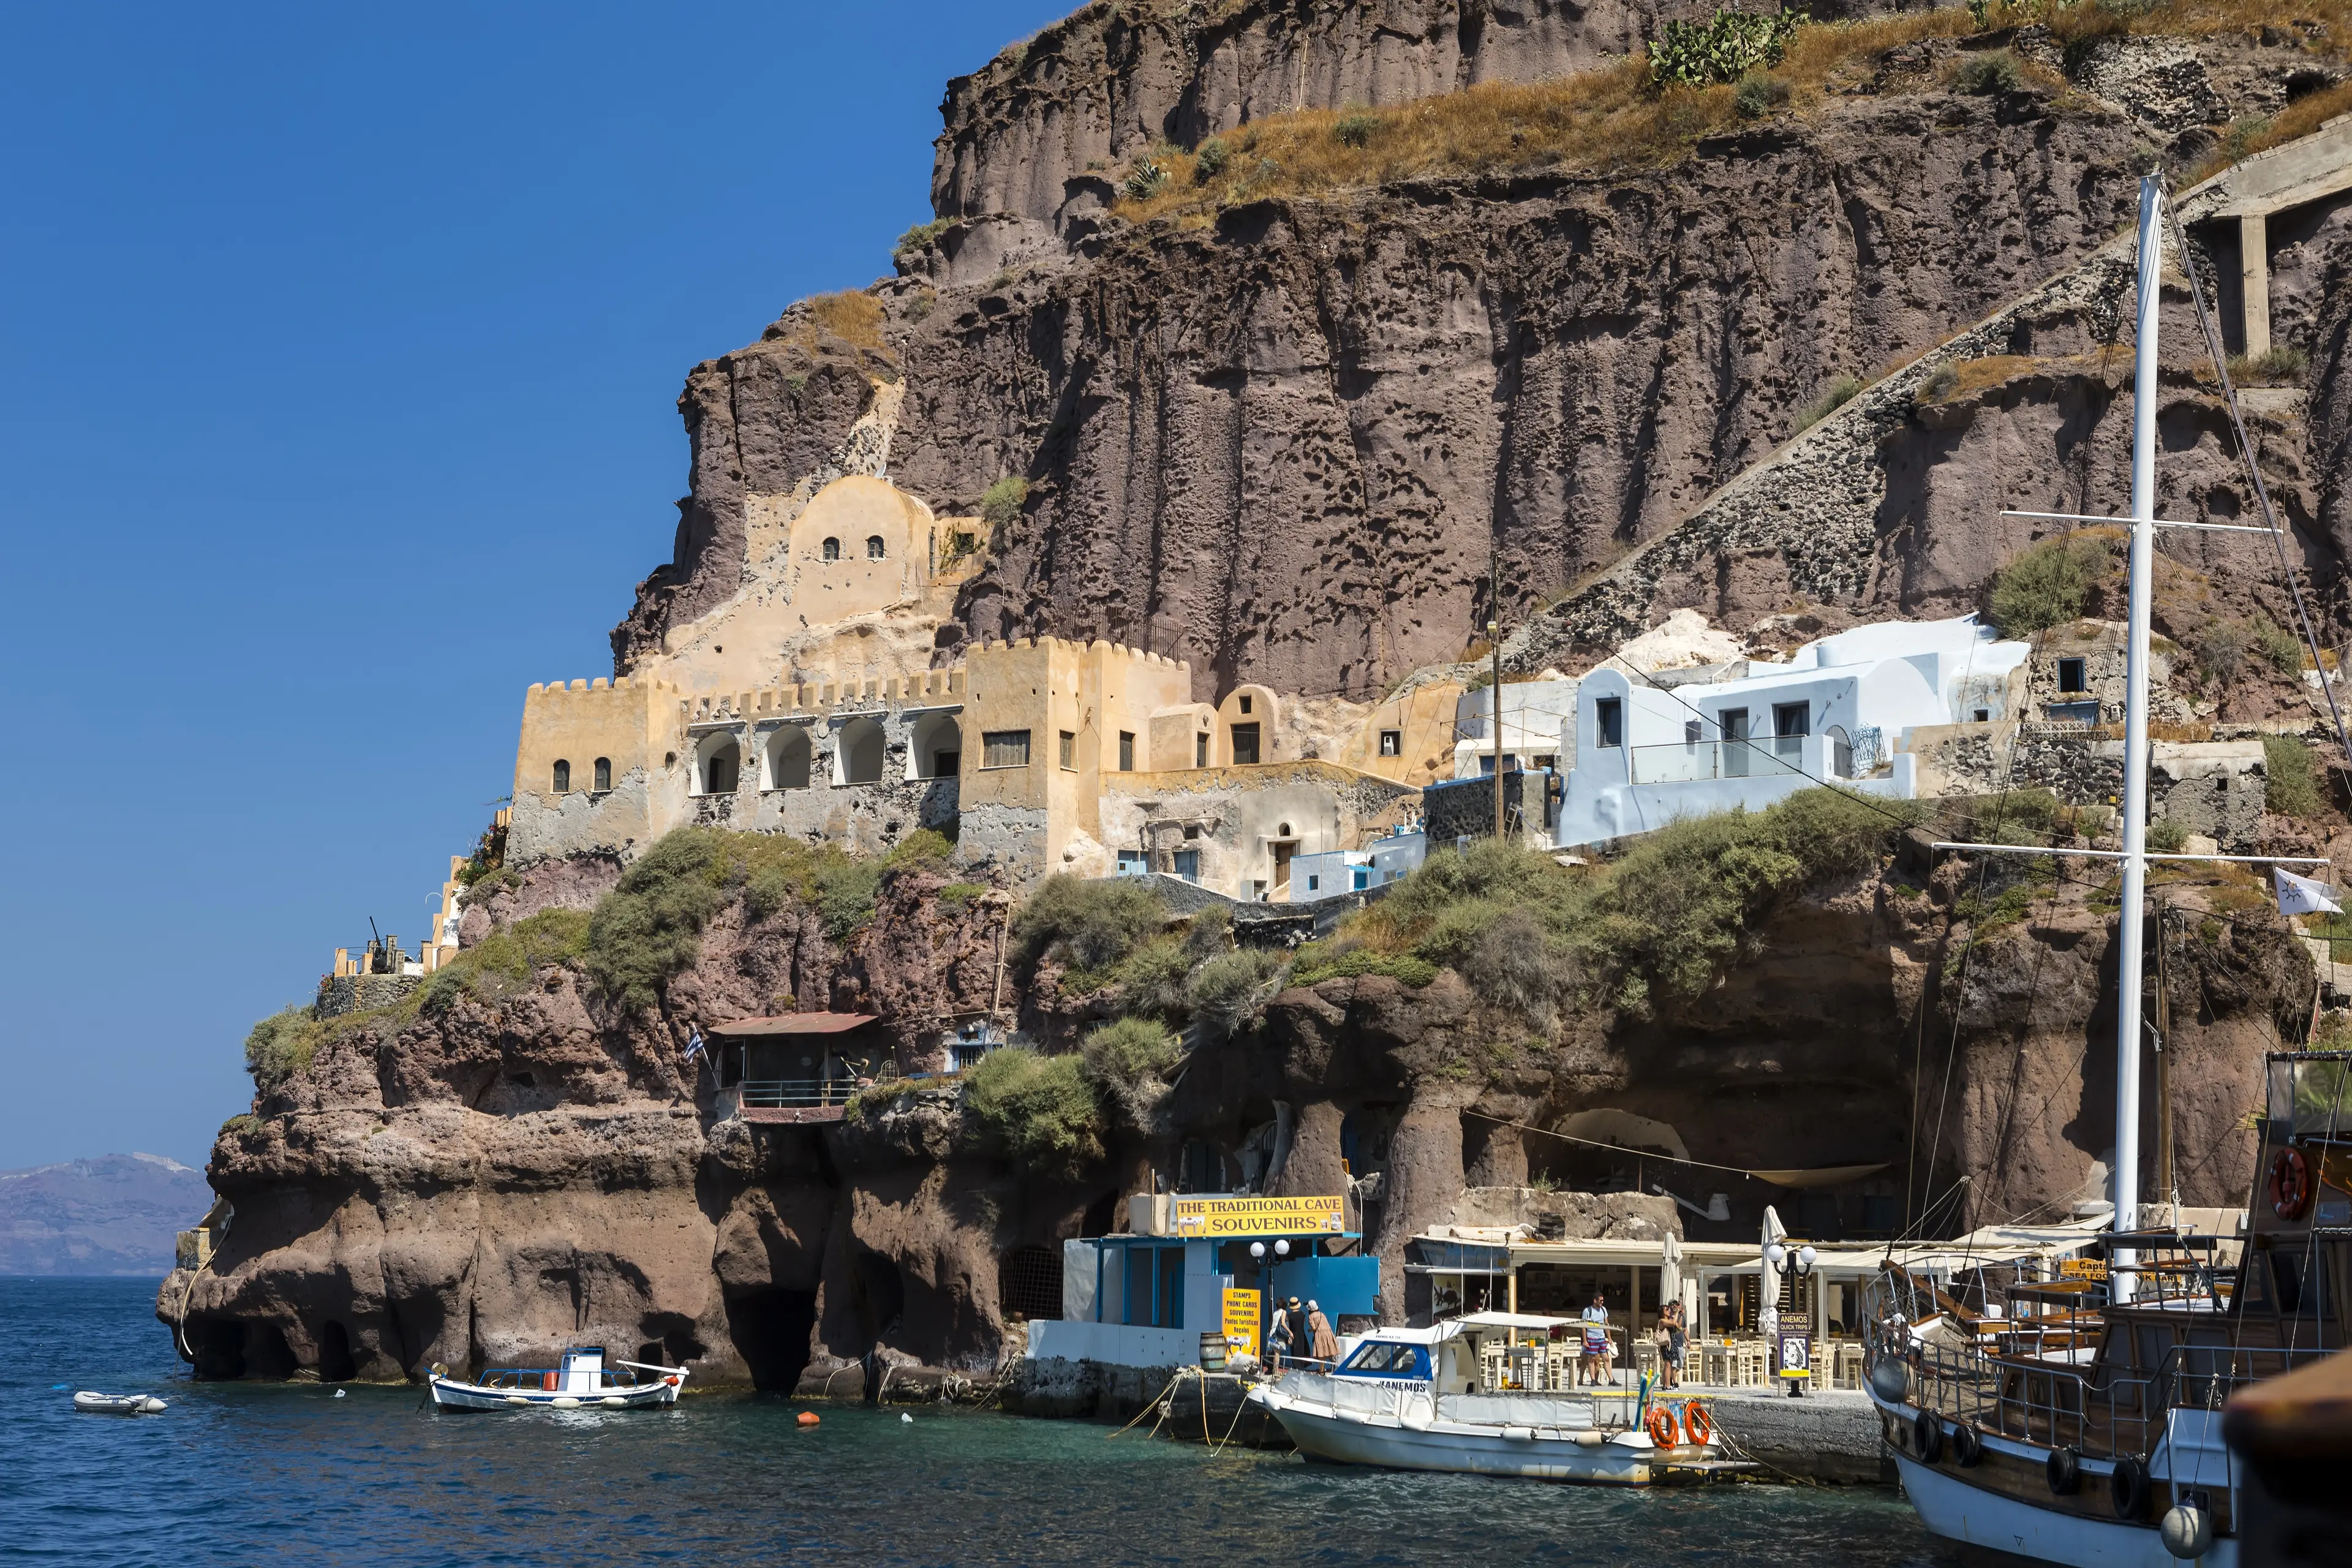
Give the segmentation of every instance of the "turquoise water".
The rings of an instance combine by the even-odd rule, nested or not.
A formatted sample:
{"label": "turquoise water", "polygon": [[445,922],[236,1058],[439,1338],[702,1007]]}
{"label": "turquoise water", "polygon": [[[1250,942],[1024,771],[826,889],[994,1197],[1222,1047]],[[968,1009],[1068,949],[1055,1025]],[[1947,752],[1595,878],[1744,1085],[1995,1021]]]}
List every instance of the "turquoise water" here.
{"label": "turquoise water", "polygon": [[[1927,1535],[1890,1490],[1748,1487],[1640,1493],[1310,1467],[1294,1457],[1107,1436],[1108,1426],[980,1414],[824,1406],[820,1427],[797,1427],[798,1404],[751,1395],[695,1395],[673,1412],[442,1415],[421,1408],[415,1390],[187,1383],[152,1310],[153,1281],[0,1279],[0,1562],[141,1564],[589,1564],[645,1563],[867,1564],[1405,1563],[1758,1563],[1909,1568],[1977,1561]],[[73,1415],[70,1388],[156,1393],[172,1403],[166,1415],[132,1419]]]}

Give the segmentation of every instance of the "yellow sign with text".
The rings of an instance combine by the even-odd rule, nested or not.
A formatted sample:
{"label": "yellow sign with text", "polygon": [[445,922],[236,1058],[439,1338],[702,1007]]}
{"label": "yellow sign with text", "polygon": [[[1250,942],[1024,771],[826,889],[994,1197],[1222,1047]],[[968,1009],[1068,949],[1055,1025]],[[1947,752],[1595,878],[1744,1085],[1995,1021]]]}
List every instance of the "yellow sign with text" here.
{"label": "yellow sign with text", "polygon": [[2096,1258],[2064,1258],[2058,1262],[2058,1276],[2060,1279],[2105,1280],[2108,1277],[2106,1261]]}
{"label": "yellow sign with text", "polygon": [[1200,1198],[1179,1196],[1173,1200],[1173,1231],[1181,1237],[1210,1239],[1338,1233],[1344,1231],[1344,1199],[1340,1196]]}
{"label": "yellow sign with text", "polygon": [[1261,1317],[1260,1292],[1255,1289],[1228,1288],[1223,1291],[1223,1326],[1230,1354],[1246,1353],[1254,1358],[1257,1355]]}

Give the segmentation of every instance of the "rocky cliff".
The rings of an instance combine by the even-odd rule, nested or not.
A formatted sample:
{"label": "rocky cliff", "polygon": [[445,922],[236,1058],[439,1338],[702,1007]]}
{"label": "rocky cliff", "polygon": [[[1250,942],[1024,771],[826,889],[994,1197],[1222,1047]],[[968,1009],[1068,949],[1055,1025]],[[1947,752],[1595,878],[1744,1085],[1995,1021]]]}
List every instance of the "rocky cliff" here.
{"label": "rocky cliff", "polygon": [[[1107,1112],[1096,1145],[1046,1157],[976,1116],[952,1080],[886,1083],[835,1125],[754,1125],[725,1116],[705,1064],[682,1056],[688,1026],[793,1005],[885,1012],[904,1060],[930,1055],[941,1018],[989,1005],[997,986],[997,910],[920,870],[887,881],[870,922],[839,941],[815,908],[734,890],[653,1009],[633,1014],[598,993],[575,949],[551,949],[514,970],[468,969],[416,1005],[335,1020],[310,1056],[222,1131],[208,1175],[236,1220],[209,1268],[167,1279],[157,1304],[204,1376],[404,1378],[428,1365],[538,1364],[568,1342],[690,1364],[701,1381],[846,1393],[991,1384],[1017,1346],[1016,1310],[1052,1314],[1023,1271],[1057,1272],[1063,1239],[1112,1227],[1118,1201],[1160,1172],[1254,1173],[1263,1191],[1352,1193],[1390,1314],[1411,1310],[1403,1245],[1431,1225],[1543,1220],[1580,1235],[1751,1235],[1766,1201],[1801,1223],[1803,1196],[1735,1169],[1864,1167],[1841,1185],[1846,1226],[1869,1225],[1854,1191],[1937,1229],[2054,1214],[2101,1191],[2108,1151],[2109,915],[2091,886],[2034,883],[2016,908],[1988,898],[1975,869],[1906,849],[1780,901],[1713,985],[1654,1009],[1585,1008],[1543,1026],[1444,969],[1423,984],[1372,972],[1283,989],[1229,1038],[1202,1029],[1172,1087]],[[2180,883],[2164,889],[2179,1188],[2188,1204],[2240,1204],[2252,1178],[2242,1118],[2259,1095],[2259,1053],[2309,1005],[2309,963],[2271,915],[2244,913],[2242,889]],[[1069,1041],[1125,1005],[1119,989],[1014,956],[1004,993],[1036,1038]],[[599,879],[550,864],[480,904],[467,919],[479,951],[599,898]],[[1669,1192],[1701,1208],[1724,1190],[1729,1219],[1678,1218]],[[1812,1235],[1835,1234],[1841,1207],[1808,1214]]]}
{"label": "rocky cliff", "polygon": [[[1684,551],[1679,582],[1612,616],[1616,637],[1689,603],[1742,627],[1798,600],[1864,613],[1964,607],[2030,530],[1998,519],[2000,503],[2095,510],[2120,504],[2114,381],[2129,354],[2114,277],[2000,335],[1979,324],[2092,261],[2132,216],[2138,171],[2159,154],[2185,171],[2213,153],[2218,121],[2321,102],[2336,69],[2321,31],[2057,40],[2046,29],[1906,41],[1837,66],[1805,108],[1700,133],[1587,174],[1572,142],[1558,162],[1422,173],[1309,192],[1273,185],[1154,218],[1114,187],[1146,134],[1190,144],[1270,101],[1258,85],[1328,55],[1304,102],[1377,101],[1589,63],[1650,23],[1632,10],[1252,6],[1218,12],[1091,6],[950,90],[938,178],[939,232],[909,242],[865,348],[814,332],[809,306],[795,307],[755,346],[696,369],[683,403],[696,454],[678,548],[614,639],[620,666],[728,591],[739,566],[741,493],[787,489],[843,437],[877,379],[898,398],[887,463],[894,481],[958,511],[1007,475],[1029,487],[940,635],[1107,637],[1191,659],[1203,698],[1249,679],[1307,693],[1375,694],[1422,664],[1454,658],[1496,610],[1514,624],[1696,520],[1809,422],[1844,377],[1881,393],[1821,525],[1834,551],[1755,541]],[[2277,407],[2275,453],[2320,585],[2340,579],[2343,322],[2325,280],[2352,263],[2329,207],[2282,248],[2278,339],[2308,359],[2309,403]],[[1945,87],[1972,58],[2004,51],[2041,70],[2012,91],[1971,96]],[[1972,374],[1959,398],[1916,394],[1971,331],[1974,357],[2031,362]],[[2205,413],[2216,472],[2189,487],[2203,510],[2250,508]],[[2202,346],[2175,330],[2184,391]]]}

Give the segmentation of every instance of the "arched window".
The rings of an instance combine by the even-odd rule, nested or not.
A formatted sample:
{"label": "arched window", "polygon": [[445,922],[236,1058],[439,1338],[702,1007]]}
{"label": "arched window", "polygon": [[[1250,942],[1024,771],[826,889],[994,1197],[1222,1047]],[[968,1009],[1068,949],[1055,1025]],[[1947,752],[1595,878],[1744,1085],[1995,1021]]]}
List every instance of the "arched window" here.
{"label": "arched window", "polygon": [[861,718],[854,721],[844,728],[840,734],[841,782],[845,784],[865,784],[879,782],[882,778],[886,753],[886,739],[881,726],[873,720]]}
{"label": "arched window", "polygon": [[876,560],[884,559],[886,555],[886,547],[883,536],[874,535],[867,538],[866,544],[866,554],[868,558]]}
{"label": "arched window", "polygon": [[840,558],[841,549],[838,538],[828,537],[822,542],[822,559],[826,562],[837,562]]}
{"label": "arched window", "polygon": [[555,794],[570,793],[571,785],[571,771],[568,760],[559,760],[554,763],[552,770],[552,787]]}
{"label": "arched window", "polygon": [[768,788],[773,790],[803,789],[809,787],[812,755],[810,738],[805,727],[795,724],[785,726],[771,738],[768,747]]}
{"label": "arched window", "polygon": [[914,778],[954,778],[961,773],[961,729],[953,714],[940,713],[929,716],[918,724],[913,741]]}
{"label": "arched window", "polygon": [[609,792],[612,787],[612,765],[609,758],[598,757],[593,763],[593,789],[597,792]]}
{"label": "arched window", "polygon": [[709,795],[730,795],[736,792],[740,780],[740,752],[738,743],[732,736],[722,732],[707,738],[698,749],[698,794]]}

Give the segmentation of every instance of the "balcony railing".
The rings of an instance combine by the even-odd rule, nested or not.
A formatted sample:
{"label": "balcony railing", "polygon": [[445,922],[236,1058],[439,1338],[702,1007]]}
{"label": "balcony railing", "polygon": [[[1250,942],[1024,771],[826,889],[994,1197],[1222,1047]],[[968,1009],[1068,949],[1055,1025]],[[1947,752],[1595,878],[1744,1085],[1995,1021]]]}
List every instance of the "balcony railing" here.
{"label": "balcony railing", "polygon": [[1708,781],[1725,779],[1800,777],[1821,771],[1808,764],[1805,750],[1811,736],[1792,736],[1750,741],[1702,741],[1625,747],[1629,784],[1644,784]]}
{"label": "balcony railing", "polygon": [[746,1080],[738,1085],[740,1106],[752,1109],[824,1109],[844,1106],[856,1089],[855,1080],[847,1079],[809,1079],[777,1080]]}

